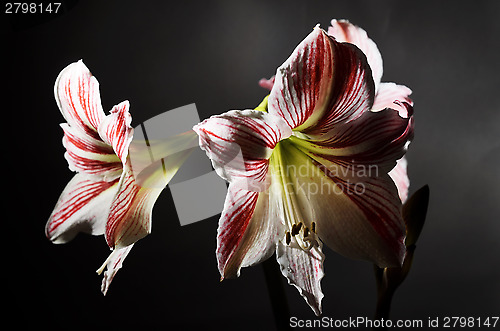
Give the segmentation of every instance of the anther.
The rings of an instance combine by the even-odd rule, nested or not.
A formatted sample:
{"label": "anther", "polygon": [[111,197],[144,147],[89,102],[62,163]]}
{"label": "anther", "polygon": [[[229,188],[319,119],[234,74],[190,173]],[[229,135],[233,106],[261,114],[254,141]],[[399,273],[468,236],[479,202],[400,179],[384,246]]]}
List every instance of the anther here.
{"label": "anther", "polygon": [[312,232],[316,233],[316,223],[314,222],[312,222],[311,227]]}
{"label": "anther", "polygon": [[291,239],[290,232],[287,231],[286,234],[286,244],[289,245],[291,241]]}
{"label": "anther", "polygon": [[309,233],[309,229],[306,227],[304,227],[304,232],[303,237],[306,238],[307,237]]}

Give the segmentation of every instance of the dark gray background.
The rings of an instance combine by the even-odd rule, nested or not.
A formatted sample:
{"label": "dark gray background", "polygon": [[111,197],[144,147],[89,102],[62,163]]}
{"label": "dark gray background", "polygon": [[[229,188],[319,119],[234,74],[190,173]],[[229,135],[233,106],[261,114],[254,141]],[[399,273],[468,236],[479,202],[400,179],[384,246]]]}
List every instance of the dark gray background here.
{"label": "dark gray background", "polygon": [[[71,244],[52,245],[44,236],[44,226],[61,191],[72,176],[63,155],[61,117],[53,97],[53,84],[61,68],[81,58],[100,81],[102,102],[105,110],[126,99],[130,100],[134,126],[169,109],[195,102],[202,118],[232,109],[254,108],[267,93],[256,85],[260,78],[269,77],[318,22],[326,30],[331,18],[346,18],[367,30],[385,59],[383,81],[392,81],[412,87],[415,104],[416,132],[408,154],[412,192],[426,183],[431,187],[431,199],[427,222],[419,241],[412,271],[393,299],[392,319],[424,319],[439,316],[462,316],[485,317],[500,314],[499,214],[500,210],[500,112],[499,99],[500,1],[185,1],[181,2],[103,1],[80,1],[64,14],[36,25],[35,17],[8,17],[2,8],[2,29],[3,127],[3,173],[7,180],[2,186],[8,197],[3,206],[3,274],[9,277],[2,290],[2,301],[9,307],[8,314],[20,324],[59,327],[129,329],[140,326],[150,328],[218,326],[221,330],[275,328],[261,265],[243,270],[240,279],[220,282],[214,252],[218,216],[181,228],[168,187],[159,198],[153,211],[153,233],[135,246],[105,297],[99,292],[101,277],[94,273],[109,253],[103,238],[80,235]],[[374,315],[375,287],[371,264],[348,260],[326,248],[323,315],[338,319]],[[312,312],[294,288],[286,286],[292,316],[315,318]]]}

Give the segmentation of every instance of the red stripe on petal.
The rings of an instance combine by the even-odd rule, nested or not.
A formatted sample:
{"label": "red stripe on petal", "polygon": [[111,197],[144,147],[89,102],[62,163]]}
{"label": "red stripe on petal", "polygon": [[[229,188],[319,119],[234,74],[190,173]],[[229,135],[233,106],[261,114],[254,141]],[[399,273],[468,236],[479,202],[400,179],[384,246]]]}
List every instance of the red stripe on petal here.
{"label": "red stripe on petal", "polygon": [[105,143],[100,139],[96,139],[88,135],[84,134],[80,131],[71,127],[64,123],[60,125],[63,129],[65,136],[65,138],[69,144],[85,153],[107,154],[114,155],[114,151],[109,145]]}
{"label": "red stripe on petal", "polygon": [[105,142],[112,146],[117,156],[125,163],[128,153],[128,148],[133,136],[133,130],[131,126],[131,116],[129,112],[129,101],[125,101],[113,107],[111,114],[107,116],[101,123],[98,130],[99,134]]}
{"label": "red stripe on petal", "polygon": [[161,162],[157,161],[145,170],[147,174],[143,184],[149,183],[150,186],[142,186],[136,179],[129,163],[125,166],[124,171],[120,180],[118,191],[111,205],[110,211],[106,225],[106,241],[111,248],[122,248],[132,244],[149,234],[151,230],[152,209],[159,195],[167,184],[167,179],[163,171]]}
{"label": "red stripe on petal", "polygon": [[200,146],[211,160],[218,174],[223,178],[234,183],[239,182],[240,188],[244,188],[249,190],[262,191],[267,187],[268,160],[274,148],[279,141],[290,136],[292,131],[281,118],[261,111],[251,110],[231,111],[221,115],[214,116],[193,127],[194,131],[199,135]]}
{"label": "red stripe on petal", "polygon": [[109,181],[114,179],[120,175],[122,171],[122,164],[111,147],[100,140],[95,139],[83,133],[77,129],[71,127],[66,124],[60,124],[64,131],[63,145],[67,149],[65,156],[71,170],[101,177]]}
{"label": "red stripe on petal", "polygon": [[[382,57],[376,45],[368,36],[365,30],[352,24],[346,20],[337,20],[333,19],[327,33],[334,37],[339,42],[346,42],[356,45],[365,55],[372,71],[372,75],[374,80],[375,86],[379,85],[383,72]],[[379,91],[377,87],[375,91]]]}
{"label": "red stripe on petal", "polygon": [[[77,174],[68,184],[61,195],[46,225],[46,236],[53,241],[58,242],[65,242],[73,237],[77,233],[79,229],[72,231],[74,227],[82,226],[85,223],[87,223],[86,229],[91,230],[92,233],[101,231],[104,229],[104,225],[111,202],[115,192],[115,186],[119,180],[111,181],[96,181],[89,179],[83,175]],[[102,230],[97,229],[102,227]]]}
{"label": "red stripe on petal", "polygon": [[[339,124],[322,136],[320,140],[309,139],[302,142],[300,148],[306,153],[312,153],[337,164],[359,166],[375,165],[383,172],[389,172],[396,164],[396,160],[400,159],[406,152],[407,146],[413,137],[414,125],[413,117],[401,118],[395,110],[387,109],[380,112],[366,112],[358,119],[345,123]],[[411,116],[412,111],[410,105],[406,104],[408,112]]]}
{"label": "red stripe on petal", "polygon": [[105,115],[102,109],[99,91],[99,84],[81,60],[71,64],[62,70],[56,81],[54,89],[56,100],[63,115],[66,120],[70,125],[78,128],[87,134],[98,139],[97,128]]}
{"label": "red stripe on petal", "polygon": [[277,115],[283,118],[292,129],[303,125],[307,127],[315,123],[318,117],[322,116],[329,97],[334,72],[333,67],[332,41],[321,29],[315,28],[297,47],[290,56],[277,71],[273,88],[268,100],[268,107],[269,113]]}
{"label": "red stripe on petal", "polygon": [[219,220],[217,240],[217,257],[219,270],[222,277],[234,277],[238,274],[240,265],[234,266],[230,266],[230,260],[233,255],[238,249],[249,223],[253,216],[259,193],[239,189],[230,184],[225,202],[223,211]]}
{"label": "red stripe on petal", "polygon": [[341,192],[347,197],[361,210],[372,227],[385,242],[387,246],[397,259],[402,262],[405,252],[404,247],[405,227],[401,212],[402,205],[393,183],[387,176],[371,178],[368,177],[345,180],[332,173],[325,167],[318,167],[334,182],[341,188]]}
{"label": "red stripe on petal", "polygon": [[323,117],[319,119],[315,125],[302,131],[317,140],[323,139],[322,136],[326,134],[336,127],[340,123],[346,123],[354,120],[370,110],[374,99],[374,86],[370,69],[366,61],[364,54],[355,47],[346,43],[338,43],[332,40],[334,69],[334,76],[332,83],[330,97]]}

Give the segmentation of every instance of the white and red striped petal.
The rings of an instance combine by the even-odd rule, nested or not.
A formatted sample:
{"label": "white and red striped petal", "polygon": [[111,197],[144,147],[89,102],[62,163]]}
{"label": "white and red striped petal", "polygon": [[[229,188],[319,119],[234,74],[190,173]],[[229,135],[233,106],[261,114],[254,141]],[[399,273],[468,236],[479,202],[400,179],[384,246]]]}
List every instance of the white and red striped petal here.
{"label": "white and red striped petal", "polygon": [[240,268],[255,265],[269,258],[275,251],[278,240],[283,234],[283,226],[281,221],[284,217],[280,201],[275,193],[271,192],[274,186],[263,192],[258,193],[240,189],[231,184],[229,187],[224,208],[219,221],[217,244],[217,255],[219,267],[222,278],[233,278],[239,276]]}
{"label": "white and red striped petal", "polygon": [[221,275],[221,279],[238,277],[242,262],[245,252],[239,252],[242,241],[246,231],[254,215],[255,208],[257,204],[259,193],[245,190],[230,184],[219,222],[217,233],[217,248],[216,253],[218,264],[218,268]]}
{"label": "white and red striped petal", "polygon": [[[396,160],[400,159],[406,152],[409,142],[413,137],[414,122],[413,117],[401,118],[395,110],[387,109],[380,112],[366,112],[359,118],[347,123],[339,124],[322,136],[321,140],[307,139],[292,139],[306,154],[317,155],[341,166],[352,167],[360,167],[376,166],[380,172],[387,173],[396,165]],[[411,107],[406,103],[407,110],[411,113]]]}
{"label": "white and red striped petal", "polygon": [[213,116],[192,128],[199,136],[200,147],[206,152],[219,176],[225,179],[241,188],[254,191],[264,191],[268,186],[267,174],[268,170],[268,160],[274,148],[279,141],[289,137],[292,131],[281,118],[265,112],[254,110],[233,110],[221,115]]}
{"label": "white and red striped petal", "polygon": [[99,134],[103,140],[113,148],[114,152],[125,165],[125,163],[127,158],[129,145],[133,137],[133,129],[131,126],[131,116],[129,112],[129,101],[124,101],[112,108],[110,115],[106,116],[100,124],[98,128]]}
{"label": "white and red striped petal", "polygon": [[339,42],[345,42],[353,44],[359,48],[365,55],[371,69],[376,91],[378,91],[378,87],[380,83],[383,72],[383,64],[382,57],[376,45],[368,36],[365,30],[352,24],[346,20],[340,20],[332,19],[331,25],[328,29],[328,34],[334,37]]}
{"label": "white and red striped petal", "polygon": [[312,126],[327,111],[327,107],[330,100],[334,73],[334,57],[333,42],[327,34],[317,26],[296,48],[291,55],[277,70],[268,102],[268,113],[282,117],[291,128],[298,130]]}
{"label": "white and red striped petal", "polygon": [[373,103],[374,93],[374,87],[370,69],[362,52],[356,47],[347,43],[338,43],[319,28],[315,28],[311,34],[295,49],[292,55],[277,71],[275,82],[268,101],[269,112],[281,116],[296,131],[300,131],[308,135],[317,137],[329,131],[339,123],[353,120],[370,110]]}
{"label": "white and red striped petal", "polygon": [[118,179],[112,182],[104,181],[96,181],[91,179],[83,174],[76,174],[70,182],[66,186],[58,200],[54,209],[47,222],[45,230],[47,238],[56,243],[65,243],[74,238],[79,231],[88,232],[94,235],[98,235],[103,234],[111,202],[118,188]]}
{"label": "white and red striped petal", "polygon": [[[134,171],[129,157],[124,167],[123,173],[120,179],[118,191],[111,204],[109,216],[107,221],[105,234],[108,245],[112,248],[117,249],[125,247],[134,243],[151,232],[151,225],[152,209],[159,195],[177,172],[181,166],[191,153],[193,149],[188,149],[183,151],[172,154],[167,152],[164,158],[155,161],[140,171]],[[176,138],[182,144],[189,143],[192,139],[194,134],[183,135],[183,142]]]}
{"label": "white and red striped petal", "polygon": [[335,49],[335,77],[330,99],[323,117],[318,120],[315,126],[301,131],[316,140],[325,140],[323,137],[343,123],[349,123],[356,120],[371,109],[374,98],[374,88],[370,70],[362,53],[356,48],[350,44],[333,42]]}
{"label": "white and red striped petal", "polygon": [[164,173],[161,160],[155,162],[143,171],[148,172],[146,180],[149,181],[149,187],[141,186],[134,174],[128,162],[125,167],[119,183],[118,191],[111,204],[110,210],[106,226],[105,237],[110,248],[119,249],[131,245],[151,232],[151,219],[152,209],[156,200],[161,192],[167,184],[169,180]]}
{"label": "white and red striped petal", "polygon": [[403,85],[398,85],[394,83],[381,83],[378,88],[374,103],[372,107],[372,111],[378,111],[383,110],[387,108],[394,109],[398,111],[400,116],[406,118],[412,114],[408,114],[407,107],[405,107],[405,103],[413,107],[413,102],[410,98],[412,91],[407,87]]}
{"label": "white and red striped petal", "polygon": [[323,262],[325,257],[319,246],[310,249],[306,251],[296,247],[285,245],[280,242],[277,246],[276,253],[277,260],[280,266],[281,272],[287,279],[289,284],[295,286],[317,316],[322,315],[321,302],[324,295],[321,289],[321,280],[324,276],[323,267]]}
{"label": "white and red striped petal", "polygon": [[132,244],[123,248],[113,250],[113,251],[106,260],[103,264],[96,272],[100,275],[106,267],[103,278],[101,286],[101,292],[106,295],[112,281],[118,270],[122,268],[123,262],[129,253],[133,246]]}
{"label": "white and red striped petal", "polygon": [[404,243],[405,233],[405,226],[401,213],[401,204],[396,187],[390,178],[386,175],[375,177],[358,178],[347,180],[336,176],[323,168],[324,177],[318,177],[325,186],[329,178],[334,185],[329,194],[330,205],[325,204],[326,196],[315,198],[313,204],[318,208],[322,208],[320,213],[327,217],[319,216],[317,221],[318,235],[328,246],[337,252],[351,258],[363,259],[373,262],[381,267],[398,266],[402,263],[406,252]]}
{"label": "white and red striped petal", "polygon": [[60,125],[64,129],[63,146],[66,148],[65,157],[68,163],[70,170],[83,173],[89,175],[93,175],[96,180],[102,179],[107,181],[111,181],[119,178],[122,172],[122,164],[120,160],[114,152],[111,146],[98,139],[83,133],[79,130],[64,123]]}
{"label": "white and red striped petal", "polygon": [[97,129],[105,115],[102,108],[99,90],[99,84],[96,78],[92,76],[89,70],[81,60],[67,66],[58,76],[54,88],[55,98],[62,114],[69,125],[78,129],[93,137],[97,137]]}

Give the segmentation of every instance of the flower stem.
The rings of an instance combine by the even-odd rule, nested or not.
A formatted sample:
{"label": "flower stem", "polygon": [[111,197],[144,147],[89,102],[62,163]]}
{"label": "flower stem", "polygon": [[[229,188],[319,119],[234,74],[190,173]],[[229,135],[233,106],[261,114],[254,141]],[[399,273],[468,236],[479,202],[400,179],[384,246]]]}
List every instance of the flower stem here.
{"label": "flower stem", "polygon": [[[379,320],[383,319],[385,320],[389,319],[390,310],[391,306],[392,299],[395,292],[395,288],[389,287],[386,280],[385,275],[386,270],[375,265],[374,266],[374,270],[376,279],[377,287],[377,301],[376,310],[375,314],[374,319]],[[386,328],[384,327],[375,328],[372,329],[381,330],[386,330]]]}
{"label": "flower stem", "polygon": [[269,258],[262,263],[269,295],[273,311],[273,313],[277,330],[290,330],[289,322],[290,316],[286,295],[282,277],[279,267],[274,258]]}

